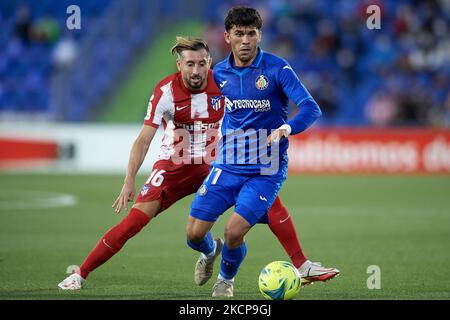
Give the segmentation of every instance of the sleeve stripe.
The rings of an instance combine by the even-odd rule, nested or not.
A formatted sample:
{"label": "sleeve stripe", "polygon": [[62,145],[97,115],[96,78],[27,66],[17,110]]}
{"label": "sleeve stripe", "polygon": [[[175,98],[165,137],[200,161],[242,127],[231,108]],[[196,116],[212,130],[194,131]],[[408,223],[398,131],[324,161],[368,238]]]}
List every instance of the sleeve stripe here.
{"label": "sleeve stripe", "polygon": [[144,124],[155,128],[159,128],[159,125],[149,122],[151,123],[148,123],[147,122]]}
{"label": "sleeve stripe", "polygon": [[148,108],[151,108],[150,113],[145,119],[144,124],[156,126],[161,126],[161,121],[165,112],[170,108],[171,96],[171,91],[170,89],[172,82],[170,82],[162,86],[157,86],[155,89],[153,99],[149,104]]}
{"label": "sleeve stripe", "polygon": [[310,99],[312,100],[312,97],[310,96],[308,96],[304,98],[297,102],[296,103],[297,106],[299,106],[307,100]]}

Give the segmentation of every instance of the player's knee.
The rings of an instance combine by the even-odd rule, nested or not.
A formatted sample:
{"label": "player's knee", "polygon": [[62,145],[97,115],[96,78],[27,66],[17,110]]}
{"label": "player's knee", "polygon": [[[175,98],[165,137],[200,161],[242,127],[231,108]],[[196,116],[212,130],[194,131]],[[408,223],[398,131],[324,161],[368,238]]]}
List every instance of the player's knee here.
{"label": "player's knee", "polygon": [[160,212],[161,208],[161,202],[159,201],[153,201],[149,202],[143,202],[135,203],[132,208],[137,208],[151,219],[153,218]]}
{"label": "player's knee", "polygon": [[194,236],[193,224],[192,223],[188,223],[186,227],[186,234],[187,240],[192,241],[191,239],[194,238],[195,234]]}
{"label": "player's knee", "polygon": [[186,232],[188,240],[195,243],[201,242],[204,238],[206,234],[207,233],[202,232],[199,228],[195,228],[195,226],[190,226],[188,225]]}
{"label": "player's knee", "polygon": [[201,242],[204,238],[205,237],[198,233],[188,233],[187,235],[187,239],[192,242],[197,243]]}
{"label": "player's knee", "polygon": [[210,228],[211,227],[207,224],[203,223],[200,221],[191,217],[189,217],[187,227],[186,225],[186,230],[187,240],[195,243],[200,242],[204,239]]}
{"label": "player's knee", "polygon": [[243,243],[244,239],[244,233],[240,230],[237,228],[233,226],[227,226],[225,230],[225,235],[224,233],[226,243],[229,248],[231,249],[239,246]]}

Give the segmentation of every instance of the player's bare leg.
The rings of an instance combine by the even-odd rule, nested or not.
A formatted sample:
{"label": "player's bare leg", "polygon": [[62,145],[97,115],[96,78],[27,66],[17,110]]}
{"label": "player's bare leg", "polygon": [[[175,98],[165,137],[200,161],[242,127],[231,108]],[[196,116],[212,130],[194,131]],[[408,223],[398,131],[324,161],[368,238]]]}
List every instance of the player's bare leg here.
{"label": "player's bare leg", "polygon": [[212,277],[214,263],[217,257],[221,254],[223,245],[223,240],[219,238],[212,240],[212,234],[209,232],[214,223],[213,222],[203,221],[189,216],[186,230],[187,234],[187,244],[195,250],[201,252],[200,256],[196,263],[194,273],[194,280],[196,284],[200,286],[206,283]]}
{"label": "player's bare leg", "polygon": [[140,210],[145,214],[151,219],[155,217],[159,212],[161,208],[161,201],[157,200],[153,201],[145,202],[139,202],[134,204],[132,208],[136,208]]}
{"label": "player's bare leg", "polygon": [[107,261],[119,251],[127,241],[134,236],[157,215],[161,207],[161,202],[158,200],[155,201],[135,203],[127,216],[123,218],[121,222],[105,233],[97,244],[87,257],[79,269],[79,272],[71,275],[58,284],[58,287],[64,290],[76,290],[81,289],[89,274]]}

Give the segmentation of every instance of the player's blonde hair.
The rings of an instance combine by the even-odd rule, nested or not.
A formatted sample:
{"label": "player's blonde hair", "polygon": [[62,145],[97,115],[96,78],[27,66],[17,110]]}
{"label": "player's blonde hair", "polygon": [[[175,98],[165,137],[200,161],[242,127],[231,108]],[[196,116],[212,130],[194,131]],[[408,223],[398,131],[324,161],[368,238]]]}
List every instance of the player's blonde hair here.
{"label": "player's blonde hair", "polygon": [[196,51],[201,49],[205,49],[207,52],[209,57],[210,51],[208,45],[206,41],[200,38],[194,37],[185,37],[177,36],[175,45],[171,48],[171,51],[172,55],[177,54],[178,58],[182,57],[181,56],[181,53],[186,50],[191,50]]}

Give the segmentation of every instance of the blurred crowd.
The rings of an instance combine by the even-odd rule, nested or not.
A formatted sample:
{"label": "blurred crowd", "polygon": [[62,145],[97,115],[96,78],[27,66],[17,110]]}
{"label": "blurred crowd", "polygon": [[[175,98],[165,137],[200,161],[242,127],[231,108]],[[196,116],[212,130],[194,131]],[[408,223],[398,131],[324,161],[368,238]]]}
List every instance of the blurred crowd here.
{"label": "blurred crowd", "polygon": [[39,42],[48,43],[52,43],[57,41],[61,31],[57,20],[47,13],[43,17],[36,21],[32,20],[29,7],[25,5],[22,5],[17,8],[14,24],[14,33],[17,39],[21,40],[24,44],[28,45],[32,42],[39,43]]}
{"label": "blurred crowd", "polygon": [[[66,9],[73,1],[68,0],[52,1],[26,1],[4,0],[0,4],[0,27],[2,31],[0,35],[0,113],[10,115],[25,114],[45,118],[51,114],[50,105],[50,80],[53,73],[60,68],[66,68],[72,64],[76,57],[77,51],[77,42],[83,34],[74,30],[67,30],[66,25],[67,16]],[[88,0],[82,0],[85,6],[83,23],[88,24],[94,20],[108,4],[109,0],[93,1],[90,6]]]}
{"label": "blurred crowd", "polygon": [[[332,1],[324,0],[270,0],[266,1],[230,1],[236,5],[252,5],[259,9],[263,19],[263,48],[280,55],[288,60],[324,111],[323,121],[328,124],[388,126],[399,125],[450,126],[450,0],[384,0],[355,1],[341,0]],[[227,48],[224,42],[217,39],[223,39],[223,18],[231,3],[224,4],[218,0],[210,3],[211,17],[206,37],[216,53],[216,61],[226,56]],[[378,5],[381,13],[381,29],[370,30],[365,23],[370,14],[365,11],[369,5]]]}
{"label": "blurred crowd", "polygon": [[[215,63],[228,55],[228,48],[223,39],[223,20],[229,8],[234,5],[250,5],[259,9],[263,19],[263,48],[287,59],[324,111],[322,122],[326,125],[365,125],[380,126],[413,125],[443,127],[450,127],[450,0],[358,0],[210,0],[198,17],[192,17],[207,23],[205,37],[212,49]],[[3,0],[0,7],[0,111],[47,111],[49,104],[49,79],[55,68],[65,68],[76,58],[79,33],[66,31],[65,24],[67,16],[65,9],[73,1],[26,1],[19,5],[14,0]],[[112,0],[87,1],[83,2],[83,23],[99,23],[99,17]],[[369,5],[377,5],[381,12],[381,29],[369,29],[366,24],[369,14],[365,11]],[[103,50],[106,55],[111,50]],[[170,4],[169,0],[162,2]]]}

